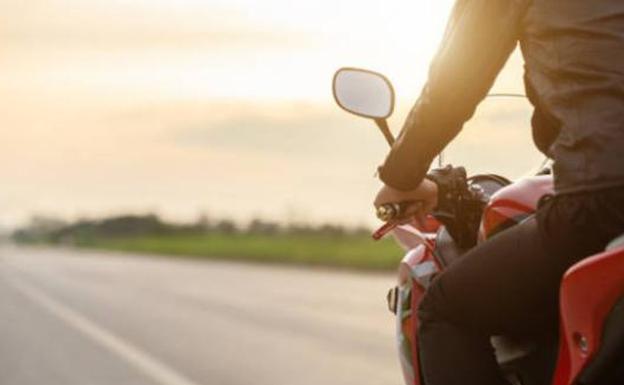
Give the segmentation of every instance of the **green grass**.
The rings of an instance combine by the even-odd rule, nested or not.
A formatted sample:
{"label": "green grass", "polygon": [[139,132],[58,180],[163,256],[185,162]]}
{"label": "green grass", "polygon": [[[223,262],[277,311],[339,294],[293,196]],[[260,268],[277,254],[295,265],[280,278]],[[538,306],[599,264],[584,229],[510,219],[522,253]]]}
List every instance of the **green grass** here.
{"label": "green grass", "polygon": [[112,250],[197,257],[230,260],[242,260],[262,262],[301,264],[377,270],[394,269],[404,253],[391,239],[376,242],[366,235],[346,235],[342,236],[320,235],[293,235],[289,234],[269,235],[234,234],[230,235],[222,234],[194,235],[180,234],[176,235],[149,236],[125,238],[113,238],[85,240],[78,242],[78,246]]}

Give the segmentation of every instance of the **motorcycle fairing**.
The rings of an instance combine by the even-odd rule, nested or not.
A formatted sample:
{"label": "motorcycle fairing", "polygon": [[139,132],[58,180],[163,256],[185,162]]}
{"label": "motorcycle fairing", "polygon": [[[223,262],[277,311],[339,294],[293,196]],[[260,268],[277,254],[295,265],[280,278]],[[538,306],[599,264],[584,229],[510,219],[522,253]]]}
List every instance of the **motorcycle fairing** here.
{"label": "motorcycle fairing", "polygon": [[597,355],[603,344],[604,327],[607,319],[616,304],[624,295],[624,248],[620,247],[583,260],[568,270],[563,279],[560,292],[561,332],[561,342],[556,374],[553,383],[555,385],[571,385],[575,383],[578,377]]}
{"label": "motorcycle fairing", "polygon": [[604,329],[601,346],[599,350],[592,360],[587,365],[580,374],[576,382],[581,384],[604,385],[620,384],[624,383],[624,367],[622,364],[624,361],[624,328],[621,327],[624,325],[624,296],[622,296],[612,310],[609,315],[604,324]]}
{"label": "motorcycle fairing", "polygon": [[399,270],[398,303],[397,310],[397,338],[401,367],[406,384],[420,385],[420,366],[418,350],[417,331],[419,326],[416,311],[427,286],[434,275],[439,271],[440,267],[433,254],[432,249],[425,244],[421,244],[407,253],[401,263]]}
{"label": "motorcycle fairing", "polygon": [[479,240],[483,241],[502,231],[519,223],[535,212],[542,197],[554,193],[554,186],[553,177],[548,175],[525,178],[503,188],[493,194],[484,211],[479,233]]}

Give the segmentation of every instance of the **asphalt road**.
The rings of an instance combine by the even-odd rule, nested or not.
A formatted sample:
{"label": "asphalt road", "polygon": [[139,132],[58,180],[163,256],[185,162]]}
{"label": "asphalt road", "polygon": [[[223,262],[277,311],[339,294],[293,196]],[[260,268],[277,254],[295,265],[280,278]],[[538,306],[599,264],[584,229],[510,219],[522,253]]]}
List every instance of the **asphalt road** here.
{"label": "asphalt road", "polygon": [[97,384],[134,385],[153,384],[186,385],[212,384],[219,385],[333,385],[402,384],[401,376],[394,345],[394,320],[385,305],[385,293],[394,281],[394,275],[355,273],[247,264],[148,257],[134,255],[60,249],[20,248],[0,245],[0,385],[93,385]]}

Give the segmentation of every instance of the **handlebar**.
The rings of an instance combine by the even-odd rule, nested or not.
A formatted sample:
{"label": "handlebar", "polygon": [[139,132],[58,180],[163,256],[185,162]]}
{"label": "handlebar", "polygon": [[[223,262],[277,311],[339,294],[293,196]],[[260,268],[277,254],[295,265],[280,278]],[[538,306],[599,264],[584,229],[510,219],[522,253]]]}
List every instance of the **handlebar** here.
{"label": "handlebar", "polygon": [[[449,166],[443,169],[433,170],[435,180],[442,192],[445,199],[439,200],[437,209],[432,214],[435,219],[445,225],[451,236],[461,247],[472,247],[476,242],[481,216],[487,200],[482,188],[477,184],[471,183],[472,178],[467,178],[464,168],[453,168]],[[408,217],[407,209],[419,201],[407,201],[409,202],[389,203],[377,207],[376,216],[387,224],[376,233],[375,238],[388,232],[395,227],[404,219]]]}

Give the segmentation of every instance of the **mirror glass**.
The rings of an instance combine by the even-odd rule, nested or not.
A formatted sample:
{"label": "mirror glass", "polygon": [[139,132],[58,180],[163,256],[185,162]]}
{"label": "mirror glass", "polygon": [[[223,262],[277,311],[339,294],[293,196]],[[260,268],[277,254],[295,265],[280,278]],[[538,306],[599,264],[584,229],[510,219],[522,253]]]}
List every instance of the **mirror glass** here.
{"label": "mirror glass", "polygon": [[333,85],[334,96],[338,104],[347,111],[364,117],[378,119],[384,119],[392,114],[394,106],[394,92],[391,83],[381,74],[366,70],[350,68],[344,68],[335,73]]}

